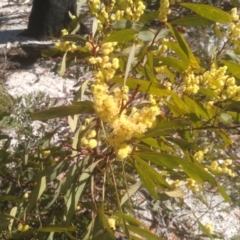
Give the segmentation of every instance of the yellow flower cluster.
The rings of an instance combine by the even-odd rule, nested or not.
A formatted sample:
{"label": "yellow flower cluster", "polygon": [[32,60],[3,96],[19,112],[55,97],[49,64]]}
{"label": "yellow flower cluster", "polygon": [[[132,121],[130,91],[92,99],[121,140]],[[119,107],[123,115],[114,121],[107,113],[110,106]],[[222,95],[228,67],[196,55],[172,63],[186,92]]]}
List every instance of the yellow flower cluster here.
{"label": "yellow flower cluster", "polygon": [[132,148],[126,143],[139,133],[144,133],[147,129],[151,127],[156,118],[159,111],[158,107],[154,106],[150,107],[145,107],[139,110],[134,107],[129,115],[126,114],[126,109],[120,113],[122,105],[128,101],[128,87],[121,89],[117,87],[111,92],[109,91],[108,86],[104,83],[97,83],[92,85],[92,92],[93,94],[95,111],[102,121],[108,123],[112,131],[109,135],[107,139],[109,143],[114,149],[118,158],[123,159],[127,157],[131,152]]}
{"label": "yellow flower cluster", "polygon": [[108,43],[104,43],[101,47],[101,51],[103,55],[109,55],[112,51],[113,53],[114,48],[117,44],[117,42],[106,42]]}
{"label": "yellow flower cluster", "polygon": [[220,166],[218,162],[219,161],[213,161],[210,166],[209,169],[210,170],[215,173],[221,174],[225,174],[230,176],[233,177],[235,176],[235,174],[232,170],[232,169],[228,168],[230,167],[228,166],[232,164],[232,160],[230,159],[226,159],[222,165]]}
{"label": "yellow flower cluster", "polygon": [[29,230],[30,229],[29,225],[20,223],[18,226],[18,231],[23,232],[25,232]]}
{"label": "yellow flower cluster", "polygon": [[190,71],[185,75],[184,80],[184,91],[189,94],[194,94],[198,93],[199,89],[199,86],[202,86],[213,91],[215,95],[212,100],[215,101],[222,101],[227,99],[231,99],[236,101],[240,101],[240,86],[237,86],[236,83],[235,78],[227,74],[227,67],[225,66],[217,68],[213,65],[210,71],[206,71],[202,76],[195,76],[195,74],[194,73]]}
{"label": "yellow flower cluster", "polygon": [[146,7],[142,1],[140,0],[138,1],[128,0],[126,1],[127,3],[127,7],[125,9],[125,16],[127,19],[129,18],[134,21],[138,21],[142,14],[143,14]]}
{"label": "yellow flower cluster", "polygon": [[95,9],[99,9],[100,4],[100,0],[89,0],[88,3],[92,5]]}
{"label": "yellow flower cluster", "polygon": [[[88,60],[91,65],[101,64],[101,66],[104,71],[104,74],[99,68],[95,71],[93,72],[96,82],[101,82],[108,81],[113,78],[116,72],[116,71],[119,67],[119,60],[118,58],[114,58],[110,59],[110,57],[108,55],[114,50],[114,46],[118,45],[117,44],[116,42],[108,42],[110,43],[105,43],[101,46],[100,53],[104,56],[100,57],[90,57]],[[89,43],[87,47],[90,49],[92,48],[92,45],[90,44]]]}
{"label": "yellow flower cluster", "polygon": [[207,223],[204,227],[208,234],[212,234],[214,230],[214,227],[209,223]]}
{"label": "yellow flower cluster", "polygon": [[73,52],[77,51],[78,48],[77,47],[74,42],[66,41],[62,42],[59,42],[55,44],[55,47],[62,52],[66,52],[69,51],[73,53]]}
{"label": "yellow flower cluster", "polygon": [[185,92],[189,94],[196,94],[199,90],[199,86],[200,80],[198,76],[195,76],[193,72],[189,72],[184,76],[184,80],[183,78],[185,85]]}
{"label": "yellow flower cluster", "polygon": [[196,161],[201,162],[204,160],[204,153],[205,155],[208,151],[207,147],[206,149],[205,149],[202,151],[198,151],[193,155],[195,156],[193,156]]}
{"label": "yellow flower cluster", "polygon": [[176,180],[170,183],[171,187],[175,189],[180,187],[181,183],[181,181],[180,180]]}
{"label": "yellow flower cluster", "polygon": [[228,27],[229,33],[228,41],[229,39],[229,41],[233,41],[238,39],[240,35],[240,26],[239,15],[237,13],[237,8],[233,8],[231,11],[231,15],[232,15],[233,22],[230,23]]}
{"label": "yellow flower cluster", "polygon": [[160,22],[166,22],[167,20],[167,16],[169,12],[170,11],[169,6],[170,5],[169,0],[161,0],[160,5],[158,18]]}
{"label": "yellow flower cluster", "polygon": [[68,35],[68,31],[66,29],[62,29],[64,30],[61,30],[61,35],[63,36]]}
{"label": "yellow flower cluster", "polygon": [[189,189],[195,192],[199,192],[199,187],[195,180],[194,180],[190,178],[188,178],[185,183],[185,186]]}
{"label": "yellow flower cluster", "polygon": [[81,147],[88,149],[92,149],[97,147],[97,140],[95,139],[96,135],[96,131],[95,130],[91,130],[85,134],[86,135],[82,137],[81,142]]}
{"label": "yellow flower cluster", "polygon": [[115,14],[114,12],[111,16],[111,20],[114,21],[116,21],[122,19],[122,18],[124,15],[124,11],[122,10],[117,10]]}
{"label": "yellow flower cluster", "polygon": [[200,78],[200,84],[214,91],[214,92],[216,96],[214,100],[220,101],[222,100],[231,99],[236,101],[240,101],[240,87],[236,85],[234,77],[230,77],[226,72],[228,67],[224,66],[217,69],[213,64],[210,71],[206,71]]}
{"label": "yellow flower cluster", "polygon": [[108,221],[108,223],[111,229],[116,230],[116,219],[114,218],[109,218]]}

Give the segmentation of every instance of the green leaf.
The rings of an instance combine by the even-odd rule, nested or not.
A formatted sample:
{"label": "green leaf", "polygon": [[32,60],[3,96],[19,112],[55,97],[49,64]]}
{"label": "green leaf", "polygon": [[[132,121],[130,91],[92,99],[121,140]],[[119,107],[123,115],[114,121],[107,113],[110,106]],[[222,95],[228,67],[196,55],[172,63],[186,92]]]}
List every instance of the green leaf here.
{"label": "green leaf", "polygon": [[221,129],[218,129],[218,132],[220,136],[224,142],[226,146],[231,146],[233,144],[231,139],[226,132]]}
{"label": "green leaf", "polygon": [[72,216],[74,215],[76,207],[85,187],[95,168],[101,160],[100,160],[93,162],[91,165],[82,170],[82,173],[77,181],[74,181],[73,185],[67,200],[66,205],[67,210],[66,218],[66,222],[70,224],[71,222]]}
{"label": "green leaf", "polygon": [[188,150],[195,150],[197,151],[201,149],[201,148],[196,145],[195,144],[190,142],[183,139],[170,137],[165,138],[169,141],[174,143],[180,147],[183,151]]}
{"label": "green leaf", "polygon": [[77,231],[77,228],[73,226],[58,225],[56,224],[54,225],[49,226],[45,227],[42,227],[37,230],[39,232],[60,232],[75,231],[73,232]]}
{"label": "green leaf", "polygon": [[9,218],[11,218],[10,221],[8,228],[11,233],[12,229],[12,228],[14,220],[18,210],[18,206],[17,208],[16,206],[12,208],[9,215],[10,215]]}
{"label": "green leaf", "polygon": [[21,203],[25,201],[25,199],[23,198],[11,195],[1,195],[0,197],[0,201],[9,201],[13,203]]}
{"label": "green leaf", "polygon": [[193,11],[203,17],[212,21],[222,23],[228,23],[232,21],[232,16],[218,8],[214,7],[210,5],[204,4],[186,3],[180,3],[180,5]]}
{"label": "green leaf", "polygon": [[169,22],[173,25],[190,26],[206,26],[210,25],[214,23],[214,21],[209,20],[196,14],[192,15],[190,15],[175,19],[175,20]]}
{"label": "green leaf", "polygon": [[147,152],[138,152],[140,153],[135,152],[132,156],[133,157],[137,156],[147,161],[149,161],[157,165],[171,169],[181,169],[190,177],[196,181],[202,184],[206,181],[207,181],[213,185],[216,186],[216,181],[212,176],[212,175],[205,171],[204,168],[196,164],[185,159],[181,158],[177,156],[161,153]]}
{"label": "green leaf", "polygon": [[230,203],[231,202],[232,202],[230,197],[228,195],[226,191],[221,185],[217,184],[217,187],[220,194],[221,194],[225,201]]}
{"label": "green leaf", "polygon": [[93,237],[90,239],[95,240],[100,240],[98,239],[105,240],[116,240],[116,239],[113,232],[110,228],[108,223],[104,214],[104,209],[103,211],[102,205],[100,206],[98,206],[98,210],[97,215],[95,219],[93,231]]}
{"label": "green leaf", "polygon": [[216,97],[216,93],[213,91],[207,88],[206,88],[199,86],[199,92],[208,97],[212,98]]}
{"label": "green leaf", "polygon": [[163,44],[167,46],[171,49],[176,53],[183,62],[185,65],[186,63],[185,67],[187,67],[190,63],[190,61],[188,57],[183,50],[179,45],[178,43],[174,42],[166,42]]}
{"label": "green leaf", "polygon": [[234,76],[239,79],[240,79],[240,64],[236,63],[231,61],[221,60],[221,62],[225,63],[223,64],[227,66],[229,72],[230,71],[233,75]]}
{"label": "green leaf", "polygon": [[191,49],[188,44],[184,37],[173,27],[168,23],[166,23],[166,24],[171,32],[173,36],[176,40],[181,48],[185,53],[188,57],[190,61],[192,67],[196,69],[200,69],[199,63],[198,62],[194,56],[191,50]]}
{"label": "green leaf", "polygon": [[[138,173],[144,185],[144,186],[155,199],[160,200],[158,191],[157,190],[157,186],[154,180],[146,173],[144,168],[139,164],[136,162],[135,161],[134,166]],[[136,158],[138,157],[134,157],[134,159]]]}
{"label": "green leaf", "polygon": [[69,52],[65,52],[63,56],[63,57],[61,65],[59,72],[59,76],[63,76],[66,70],[66,61],[67,53]]}
{"label": "green leaf", "polygon": [[135,44],[133,44],[131,48],[130,54],[129,54],[126,67],[124,78],[124,85],[123,83],[124,87],[126,85],[126,81],[128,77],[132,64],[134,60],[135,52]]}
{"label": "green leaf", "polygon": [[110,42],[122,42],[130,40],[133,40],[136,33],[136,31],[132,29],[126,29],[122,30],[116,31],[111,34],[103,40],[103,43]]}
{"label": "green leaf", "polygon": [[[150,82],[149,81],[132,78],[128,78],[128,80],[126,83],[127,86],[132,89],[138,89],[138,91],[145,93],[161,96],[163,97],[164,96],[166,97],[176,95],[175,93],[171,91],[164,88],[161,84]],[[124,83],[122,78],[114,78],[110,81],[121,84],[123,85]]]}
{"label": "green leaf", "polygon": [[189,124],[187,120],[185,119],[176,119],[171,121],[163,120],[160,122],[154,127],[148,130],[144,135],[139,138],[142,139],[150,137],[158,137],[162,136],[176,133],[176,129],[177,130],[185,128],[185,126]]}
{"label": "green leaf", "polygon": [[149,230],[139,228],[139,227],[129,225],[127,226],[129,230],[129,231],[133,232],[137,234],[145,239],[152,240],[163,240],[163,239],[150,232]]}
{"label": "green leaf", "polygon": [[136,31],[140,31],[144,28],[144,24],[140,22],[133,22],[128,20],[122,19],[120,20],[119,20],[111,24],[112,28],[113,29],[117,30],[122,29],[131,29]]}
{"label": "green leaf", "polygon": [[[130,216],[130,215],[120,213],[122,212],[117,212],[113,215],[115,216],[116,216],[116,217],[121,219],[123,217],[126,223],[130,224],[128,225],[133,225],[137,227],[140,227],[144,229],[148,230],[148,227],[146,226],[141,222],[135,218]],[[120,222],[120,225],[124,224]]]}
{"label": "green leaf", "polygon": [[31,116],[33,121],[34,120],[42,120],[42,121],[51,119],[61,117],[72,115],[81,114],[86,114],[86,113],[90,114],[95,112],[93,107],[93,103],[89,101],[82,101],[84,102],[80,102],[76,105],[65,106],[55,107],[49,109],[34,113]]}
{"label": "green leaf", "polygon": [[188,63],[182,61],[170,56],[165,57],[163,56],[159,57],[157,57],[157,60],[162,62],[161,65],[167,65],[169,67],[173,67],[171,68],[176,69],[180,72],[181,72],[185,71],[188,65]]}
{"label": "green leaf", "polygon": [[183,189],[177,188],[179,189],[176,189],[172,191],[165,191],[165,194],[171,197],[177,198],[181,198],[186,195],[188,194],[186,193],[185,193],[181,190]]}
{"label": "green leaf", "polygon": [[37,174],[35,177],[38,182],[39,179],[40,181],[42,177],[46,176],[48,178],[48,182],[50,182],[54,180],[59,175],[62,170],[63,166],[64,168],[65,161],[61,161],[57,162],[49,167],[46,168]]}
{"label": "green leaf", "polygon": [[144,31],[140,31],[137,36],[138,39],[142,41],[147,42],[152,41],[154,39],[155,35],[152,31],[148,30],[142,30]]}
{"label": "green leaf", "polygon": [[36,185],[31,193],[29,198],[28,203],[26,210],[26,212],[27,214],[31,212],[31,211],[36,205],[39,198],[41,197],[47,186],[47,179],[45,176],[43,177],[39,180],[37,181],[37,185]]}
{"label": "green leaf", "polygon": [[126,190],[126,192],[122,198],[121,199],[120,206],[122,206],[130,197],[131,199],[131,196],[135,194],[140,188],[142,184],[141,182],[137,182],[131,186],[130,187],[130,188]]}
{"label": "green leaf", "polygon": [[147,173],[150,179],[151,178],[159,187],[160,185],[161,190],[165,190],[163,188],[167,187],[168,188],[171,186],[163,179],[159,173],[154,170],[154,168],[140,158],[138,157],[134,157],[134,158],[145,171],[146,175]]}
{"label": "green leaf", "polygon": [[183,100],[188,107],[188,109],[189,109],[199,117],[197,118],[199,118],[203,117],[204,119],[209,120],[209,116],[207,112],[203,106],[200,102],[197,102],[189,97],[185,95],[183,96]]}

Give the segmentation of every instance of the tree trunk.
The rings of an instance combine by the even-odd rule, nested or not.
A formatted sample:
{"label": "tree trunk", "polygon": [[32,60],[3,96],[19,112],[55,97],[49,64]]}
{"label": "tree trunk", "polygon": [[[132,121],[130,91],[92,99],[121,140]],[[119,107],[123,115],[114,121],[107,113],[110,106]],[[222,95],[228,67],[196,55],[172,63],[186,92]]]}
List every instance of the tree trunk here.
{"label": "tree trunk", "polygon": [[33,5],[29,19],[28,28],[22,35],[33,37],[39,39],[45,39],[48,37],[60,37],[62,29],[66,28],[71,20],[69,16],[69,10],[75,16],[76,10],[77,0],[33,0]]}

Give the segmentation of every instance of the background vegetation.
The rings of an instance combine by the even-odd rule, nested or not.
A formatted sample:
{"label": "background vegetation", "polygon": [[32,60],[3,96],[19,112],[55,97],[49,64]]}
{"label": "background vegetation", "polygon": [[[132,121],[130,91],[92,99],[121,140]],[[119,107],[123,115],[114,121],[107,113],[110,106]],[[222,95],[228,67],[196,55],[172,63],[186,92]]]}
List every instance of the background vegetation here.
{"label": "background vegetation", "polygon": [[[63,76],[67,68],[75,66],[84,61],[85,71],[92,71],[92,77],[81,83],[71,105],[54,107],[47,103],[46,110],[38,111],[39,101],[49,102],[48,98],[42,95],[33,99],[29,96],[24,97],[25,106],[19,105],[20,99],[12,99],[1,86],[0,127],[1,132],[0,169],[1,174],[0,219],[1,238],[6,239],[167,239],[170,232],[174,232],[176,236],[192,239],[199,237],[222,238],[221,234],[215,231],[211,225],[204,225],[199,221],[195,221],[202,232],[198,237],[195,232],[184,232],[176,228],[169,228],[165,231],[160,228],[159,217],[156,210],[161,206],[169,217],[171,210],[163,206],[163,201],[169,201],[180,206],[184,205],[184,197],[187,192],[191,191],[206,204],[205,191],[209,188],[214,188],[221,194],[225,201],[230,202],[229,189],[237,189],[239,163],[236,159],[233,135],[238,135],[240,90],[239,81],[239,41],[240,25],[238,13],[239,3],[232,0],[230,5],[221,5],[216,1],[208,4],[161,0],[159,6],[139,0],[115,1],[79,1],[79,8],[86,2],[93,19],[91,34],[84,36],[77,35],[81,16],[73,16],[69,28],[62,31],[63,36],[54,49],[43,52],[43,56],[63,54],[62,64],[59,68],[59,74]],[[151,227],[138,216],[142,209],[139,205],[137,191],[153,201]],[[30,118],[34,120],[48,121],[57,127],[49,131],[43,128],[37,136],[33,133]],[[58,141],[52,141],[53,136],[59,133],[58,123],[67,116],[70,131]],[[18,142],[13,145],[8,129],[10,125],[15,128],[18,135]],[[203,30],[211,33],[201,42],[192,42]]]}

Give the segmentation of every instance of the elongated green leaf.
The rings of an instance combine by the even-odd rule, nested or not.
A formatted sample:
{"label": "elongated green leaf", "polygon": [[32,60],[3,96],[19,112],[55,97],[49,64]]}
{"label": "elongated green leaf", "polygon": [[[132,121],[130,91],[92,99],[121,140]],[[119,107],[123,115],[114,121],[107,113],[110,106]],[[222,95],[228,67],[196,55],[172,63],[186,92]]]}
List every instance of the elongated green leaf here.
{"label": "elongated green leaf", "polygon": [[8,216],[12,219],[10,219],[10,223],[8,227],[8,228],[10,232],[11,233],[14,220],[18,210],[18,207],[16,206],[12,208],[10,212],[10,216]]}
{"label": "elongated green leaf", "polygon": [[140,183],[142,182],[137,182],[131,186],[126,192],[122,198],[120,203],[121,207],[130,197],[131,199],[131,196],[135,194],[140,188],[142,184]]}
{"label": "elongated green leaf", "polygon": [[157,140],[153,138],[146,138],[142,137],[144,136],[142,133],[141,137],[141,141],[147,144],[152,147],[159,148],[160,148],[159,144]]}
{"label": "elongated green leaf", "polygon": [[111,24],[112,28],[116,30],[121,29],[132,29],[136,31],[140,31],[144,28],[144,24],[140,22],[133,22],[129,20],[128,20],[123,19],[119,20]]}
{"label": "elongated green leaf", "polygon": [[67,53],[69,52],[65,52],[63,56],[62,62],[61,65],[59,72],[59,75],[62,76],[63,76],[66,70],[66,61]]}
{"label": "elongated green leaf", "polygon": [[196,114],[199,118],[203,117],[204,119],[209,120],[209,116],[207,112],[203,106],[200,102],[197,102],[189,97],[185,95],[184,97],[183,95],[183,100],[191,111]]}
{"label": "elongated green leaf", "polygon": [[[113,215],[120,219],[123,217],[126,220],[124,221],[130,225],[134,225],[134,226],[142,228],[148,230],[148,227],[141,222],[137,219],[131,216],[126,214],[122,214],[121,212],[117,212]],[[120,222],[120,225],[124,224]]]}
{"label": "elongated green leaf", "polygon": [[122,42],[130,40],[133,40],[136,33],[137,32],[132,29],[125,29],[123,30],[119,30],[114,32],[109,36],[103,40],[103,43],[110,42]]}
{"label": "elongated green leaf", "polygon": [[199,63],[198,62],[194,56],[191,50],[191,49],[188,44],[184,37],[173,27],[168,23],[166,23],[169,29],[176,40],[181,48],[185,53],[188,57],[190,61],[192,67],[196,69],[200,69]]}
{"label": "elongated green leaf", "polygon": [[169,101],[169,102],[174,104],[177,108],[178,107],[181,112],[181,113],[185,114],[190,113],[190,112],[187,105],[185,103],[177,94],[173,94],[175,95],[172,95],[172,97]]}
{"label": "elongated green leaf", "polygon": [[71,222],[71,220],[77,206],[79,200],[88,181],[91,176],[93,171],[98,164],[101,160],[99,160],[93,163],[89,166],[87,168],[83,169],[82,173],[79,178],[77,182],[74,182],[71,190],[70,194],[66,203],[67,212],[66,217],[66,221],[69,225]]}
{"label": "elongated green leaf", "polygon": [[60,232],[73,231],[77,231],[77,228],[73,226],[56,225],[55,225],[53,225],[46,227],[42,227],[37,230],[39,232]]}
{"label": "elongated green leaf", "polygon": [[57,163],[51,166],[46,168],[37,174],[36,177],[35,177],[37,181],[41,179],[41,178],[45,176],[47,177],[49,182],[54,180],[59,174],[61,172],[62,168],[63,167],[65,162],[63,161],[58,161],[60,162],[55,162]]}
{"label": "elongated green leaf", "polygon": [[177,132],[176,131],[176,130],[185,128],[190,123],[184,119],[177,119],[172,121],[166,122],[167,121],[162,121],[155,126],[155,127],[148,130],[145,134],[140,137],[140,139],[142,139],[150,137],[156,137],[172,135]]}
{"label": "elongated green leaf", "polygon": [[50,108],[50,109],[34,113],[31,116],[33,121],[34,120],[42,120],[42,121],[60,117],[68,116],[70,115],[83,114],[90,113],[88,114],[94,113],[93,103],[89,101],[82,101],[84,102],[79,102],[78,105],[63,106]]}
{"label": "elongated green leaf", "polygon": [[208,97],[212,97],[210,98],[216,97],[216,93],[213,91],[207,88],[205,88],[200,86],[199,88],[199,92]]}
{"label": "elongated green leaf", "polygon": [[168,65],[166,66],[171,67],[175,69],[176,69],[181,72],[185,71],[188,65],[188,62],[184,62],[173,57],[169,56],[165,57],[161,56],[162,57],[158,57],[157,59],[162,62],[163,65]]}
{"label": "elongated green leaf", "polygon": [[204,4],[186,3],[180,3],[180,5],[193,11],[203,17],[212,21],[222,23],[228,23],[232,21],[232,16],[228,13],[227,13],[220,9],[212,6],[210,5]]}
{"label": "elongated green leaf", "polygon": [[195,150],[197,151],[201,149],[202,148],[200,148],[196,145],[193,143],[187,141],[183,139],[170,137],[167,137],[167,140],[174,143],[180,147],[183,151],[188,150]]}
{"label": "elongated green leaf", "polygon": [[178,43],[174,42],[165,42],[167,43],[163,43],[175,52],[183,62],[184,63],[186,64],[186,68],[190,63],[190,61],[188,57],[183,50],[179,45]]}
{"label": "elongated green leaf", "polygon": [[218,132],[220,136],[224,142],[226,146],[231,146],[233,143],[231,139],[226,132],[221,129],[218,129]]}
{"label": "elongated green leaf", "polygon": [[163,240],[163,239],[150,232],[149,230],[142,229],[138,227],[129,225],[128,226],[129,231],[131,231],[137,234],[142,237],[144,237],[144,239],[159,240]]}
{"label": "elongated green leaf", "polygon": [[196,164],[185,159],[183,159],[177,156],[162,153],[158,153],[148,152],[150,153],[145,152],[141,152],[137,153],[137,152],[132,155],[134,157],[136,156],[141,158],[147,161],[149,161],[157,165],[165,167],[171,169],[180,169],[184,170],[186,174],[196,181],[202,184],[205,181],[207,181],[213,185],[216,186],[216,182],[214,178],[200,166]]}
{"label": "elongated green leaf", "polygon": [[42,195],[45,190],[47,186],[47,180],[46,176],[44,176],[39,180],[38,180],[37,184],[34,188],[30,195],[28,202],[28,207],[27,205],[26,213],[30,213],[31,210],[35,207],[38,200]]}
{"label": "elongated green leaf", "polygon": [[84,237],[83,240],[87,240],[92,239],[92,233],[94,225],[95,219],[93,219],[88,226],[87,231],[87,232]]}
{"label": "elongated green leaf", "polygon": [[[155,95],[168,97],[169,96],[174,96],[177,95],[173,92],[169,90],[165,89],[165,87],[160,84],[151,82],[144,80],[137,79],[133,78],[128,78],[128,80],[126,83],[127,86],[132,89],[136,89],[136,88],[141,92]],[[118,83],[123,85],[124,83],[122,78],[115,78],[110,81],[117,83]]]}
{"label": "elongated green leaf", "polygon": [[140,165],[138,163],[134,163],[134,166],[138,173],[144,185],[144,186],[154,198],[160,200],[159,195],[157,191],[157,187],[156,183],[152,180],[150,176],[146,173],[144,168]]}
{"label": "elongated green leaf", "polygon": [[171,197],[178,198],[180,198],[186,195],[188,193],[185,193],[181,190],[183,189],[177,188],[179,189],[176,189],[172,191],[165,191],[165,194]]}
{"label": "elongated green leaf", "polygon": [[163,120],[157,124],[154,128],[149,129],[141,138],[156,137],[170,134],[174,134],[176,131],[177,130],[182,129],[189,124],[187,120],[188,119],[178,119],[170,121]]}
{"label": "elongated green leaf", "polygon": [[23,198],[11,195],[1,195],[0,197],[0,201],[9,201],[13,203],[21,203],[25,201],[25,199]]}
{"label": "elongated green leaf", "polygon": [[173,25],[190,26],[207,26],[212,24],[215,22],[200,16],[196,14],[192,15],[190,15],[179,18],[169,22]]}
{"label": "elongated green leaf", "polygon": [[75,132],[77,126],[78,116],[79,115],[75,115],[72,117],[73,116],[68,116],[68,123],[70,127],[72,132]]}
{"label": "elongated green leaf", "polygon": [[222,62],[228,67],[228,71],[230,71],[233,75],[234,76],[239,79],[240,79],[240,64],[230,61],[227,61],[223,60],[220,62]]}
{"label": "elongated green leaf", "polygon": [[126,85],[126,81],[128,77],[132,64],[134,60],[135,52],[135,44],[133,44],[131,48],[130,54],[129,54],[127,63],[124,77],[124,86]]}
{"label": "elongated green leaf", "polygon": [[148,42],[153,40],[155,35],[152,31],[148,30],[142,30],[144,31],[140,31],[137,36],[138,39],[145,42]]}
{"label": "elongated green leaf", "polygon": [[170,186],[161,176],[161,175],[154,170],[153,167],[152,167],[140,158],[138,157],[134,157],[134,158],[145,171],[146,175],[147,173],[149,177],[150,178],[157,184],[158,184],[163,191],[164,189],[162,188],[167,187],[169,188]]}
{"label": "elongated green leaf", "polygon": [[94,223],[93,234],[92,240],[100,240],[98,239],[105,240],[116,240],[116,239],[113,232],[110,228],[108,223],[104,214],[104,209],[103,211],[102,205],[98,207],[98,209],[97,216]]}

